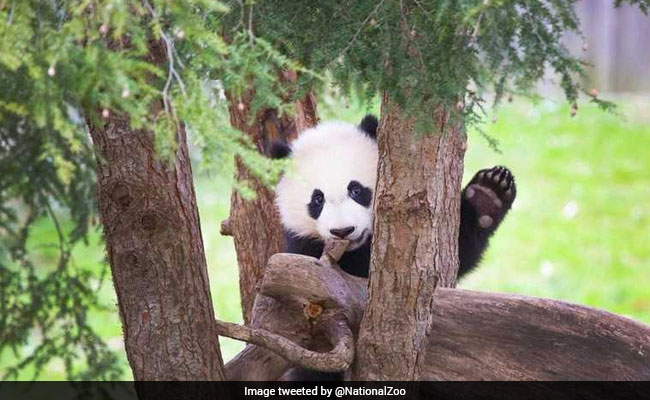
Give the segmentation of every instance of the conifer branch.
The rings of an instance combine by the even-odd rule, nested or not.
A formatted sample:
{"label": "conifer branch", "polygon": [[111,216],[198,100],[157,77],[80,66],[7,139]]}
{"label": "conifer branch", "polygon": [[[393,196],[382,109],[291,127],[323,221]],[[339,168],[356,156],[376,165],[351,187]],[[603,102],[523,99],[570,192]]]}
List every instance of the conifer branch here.
{"label": "conifer branch", "polygon": [[490,1],[491,0],[484,0],[482,8],[477,18],[477,22],[476,23],[473,31],[471,35],[471,40],[473,44],[477,39],[479,31],[481,20],[483,17],[485,11],[489,5]]}
{"label": "conifer branch", "polygon": [[250,44],[252,47],[254,43],[253,24],[253,6],[252,2],[249,6],[248,31]]}
{"label": "conifer branch", "polygon": [[336,60],[340,59],[349,49],[353,44],[365,26],[372,17],[373,15],[377,13],[379,9],[383,4],[385,0],[381,0],[376,6],[371,13],[367,16],[358,29],[349,41],[345,47],[338,55],[335,59]]}
{"label": "conifer branch", "polygon": [[[174,64],[175,54],[173,42],[161,29],[160,34],[166,48],[168,64],[168,77],[162,92],[161,93],[163,97],[163,102],[165,110],[168,115],[172,115],[177,124],[179,123],[173,110],[169,92],[173,79],[176,78],[182,93],[186,96],[185,86],[180,76],[176,70]],[[154,18],[156,15],[155,11],[149,2],[150,1],[145,0],[145,5]]]}

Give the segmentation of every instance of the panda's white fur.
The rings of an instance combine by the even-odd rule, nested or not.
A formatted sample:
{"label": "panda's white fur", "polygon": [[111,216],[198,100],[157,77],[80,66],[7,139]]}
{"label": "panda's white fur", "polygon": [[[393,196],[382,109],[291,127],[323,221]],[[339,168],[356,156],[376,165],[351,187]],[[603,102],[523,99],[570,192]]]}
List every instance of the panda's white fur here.
{"label": "panda's white fur", "polygon": [[[348,250],[361,246],[371,234],[373,221],[372,206],[364,207],[348,196],[348,184],[353,180],[374,191],[377,173],[378,146],[375,140],[369,137],[355,125],[343,122],[326,122],[303,132],[291,145],[291,165],[277,186],[276,202],[283,224],[292,234],[302,237],[325,239],[334,237],[329,230],[353,226],[356,230],[346,238],[351,239],[351,245]],[[321,213],[316,220],[309,215],[308,208],[314,188],[323,191],[325,202]]]}

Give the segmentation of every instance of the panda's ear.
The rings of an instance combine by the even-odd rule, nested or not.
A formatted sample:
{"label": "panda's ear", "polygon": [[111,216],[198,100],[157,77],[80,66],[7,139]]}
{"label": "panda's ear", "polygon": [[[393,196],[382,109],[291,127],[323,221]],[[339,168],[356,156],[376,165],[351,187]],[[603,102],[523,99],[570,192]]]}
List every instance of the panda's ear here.
{"label": "panda's ear", "polygon": [[362,120],[359,125],[360,130],[362,130],[368,136],[376,140],[378,126],[378,122],[377,118],[373,115],[366,115]]}
{"label": "panda's ear", "polygon": [[283,141],[276,140],[276,141],[271,142],[268,151],[269,156],[273,159],[282,159],[288,157],[291,153],[291,149],[289,145]]}

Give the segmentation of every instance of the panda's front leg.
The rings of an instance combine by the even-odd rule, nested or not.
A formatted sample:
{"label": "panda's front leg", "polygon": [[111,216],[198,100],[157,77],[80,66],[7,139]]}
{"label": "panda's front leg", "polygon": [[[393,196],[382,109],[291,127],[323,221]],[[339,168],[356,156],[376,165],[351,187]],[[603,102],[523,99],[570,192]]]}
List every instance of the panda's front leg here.
{"label": "panda's front leg", "polygon": [[459,278],[476,266],[488,244],[489,239],[504,218],[510,208],[516,196],[516,189],[514,177],[508,169],[502,166],[497,166],[490,169],[480,170],[472,179],[462,192],[459,241],[459,257],[460,261]]}

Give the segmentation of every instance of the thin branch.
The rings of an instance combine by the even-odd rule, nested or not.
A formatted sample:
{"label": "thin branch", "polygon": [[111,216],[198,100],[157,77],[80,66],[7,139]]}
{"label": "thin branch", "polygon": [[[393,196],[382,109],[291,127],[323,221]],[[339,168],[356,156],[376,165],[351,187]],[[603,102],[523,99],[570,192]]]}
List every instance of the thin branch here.
{"label": "thin branch", "polygon": [[239,20],[237,24],[231,29],[232,32],[236,32],[239,28],[239,27],[244,25],[245,6],[243,2],[243,0],[237,0],[241,7],[241,11]]}
{"label": "thin branch", "polygon": [[226,322],[217,321],[217,331],[219,335],[257,345],[272,351],[294,364],[306,368],[324,372],[339,372],[347,370],[354,359],[354,342],[353,335],[344,317],[340,315],[320,323],[324,332],[334,347],[331,351],[324,353],[317,352],[306,349],[282,336],[260,328],[254,328]]}
{"label": "thin branch", "polygon": [[[7,25],[11,25],[13,20],[15,4],[15,1],[13,1],[11,5],[10,11],[9,11],[7,19]],[[4,9],[4,5],[3,3],[3,7]]]}
{"label": "thin branch", "polygon": [[379,9],[383,4],[385,0],[381,0],[369,15],[367,16],[346,46],[338,55],[335,59],[336,61],[345,54],[353,44],[364,27],[372,17],[373,15],[377,13]]}
{"label": "thin branch", "polygon": [[[174,61],[174,48],[173,41],[161,30],[160,34],[166,47],[168,62],[168,77],[162,92],[164,108],[167,114],[171,114],[171,102],[169,94],[169,90],[174,77],[177,80],[182,93],[186,95],[185,87],[184,83],[175,68]],[[148,1],[144,1],[145,6],[154,18],[156,14],[155,11]]]}
{"label": "thin branch", "polygon": [[49,202],[43,194],[42,196],[43,203],[48,214],[53,222],[58,238],[59,249],[60,253],[59,260],[59,268],[64,266],[69,254],[66,244],[65,235],[57,217],[56,216],[49,203]]}
{"label": "thin branch", "polygon": [[471,37],[471,42],[473,43],[476,41],[479,31],[481,20],[485,11],[489,5],[490,1],[491,0],[484,0],[482,8],[477,19],[477,21],[472,34]]}
{"label": "thin branch", "polygon": [[346,250],[349,245],[349,240],[344,240],[332,239],[325,242],[324,249],[320,258],[320,261],[331,265],[337,263],[340,259]]}
{"label": "thin branch", "polygon": [[427,11],[418,0],[414,0],[414,2],[425,14],[429,14],[430,12],[431,11]]}
{"label": "thin branch", "polygon": [[166,46],[168,56],[169,64],[169,74],[168,81],[166,87],[170,84],[172,76],[176,77],[182,92],[185,96],[185,86],[182,80],[179,75],[175,69],[174,62],[174,48],[172,40],[163,32],[161,32],[161,36]]}
{"label": "thin branch", "polygon": [[249,9],[248,31],[249,35],[250,45],[252,46],[254,43],[253,24],[253,4],[250,4]]}

